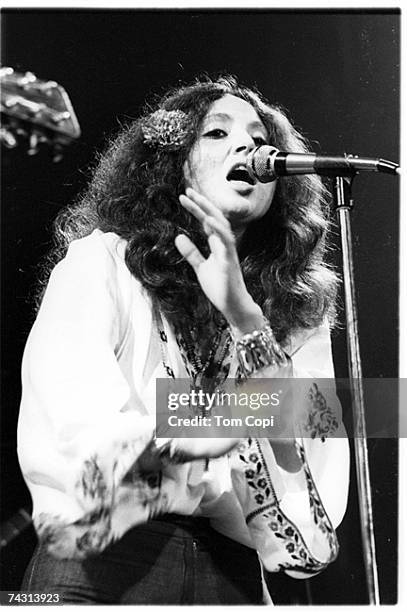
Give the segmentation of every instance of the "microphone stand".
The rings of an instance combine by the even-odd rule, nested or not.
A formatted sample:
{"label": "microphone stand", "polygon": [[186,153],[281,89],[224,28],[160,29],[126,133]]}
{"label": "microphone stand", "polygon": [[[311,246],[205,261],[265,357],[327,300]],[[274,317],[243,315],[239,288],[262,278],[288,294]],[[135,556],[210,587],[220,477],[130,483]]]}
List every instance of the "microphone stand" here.
{"label": "microphone stand", "polygon": [[360,353],[355,283],[353,262],[351,226],[350,214],[353,204],[351,193],[351,188],[355,172],[350,171],[349,176],[335,176],[333,183],[333,189],[334,203],[339,223],[341,240],[346,321],[348,356],[348,366],[352,399],[352,406],[354,433],[355,457],[362,542],[369,603],[376,605],[380,603],[373,521],[370,476],[369,469],[364,401],[362,371]]}

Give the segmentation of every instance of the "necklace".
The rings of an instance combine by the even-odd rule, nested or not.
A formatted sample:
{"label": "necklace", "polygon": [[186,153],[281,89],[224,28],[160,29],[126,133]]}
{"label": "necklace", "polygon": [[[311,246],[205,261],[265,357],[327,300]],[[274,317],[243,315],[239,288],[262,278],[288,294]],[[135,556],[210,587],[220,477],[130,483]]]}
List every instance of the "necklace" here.
{"label": "necklace", "polygon": [[[191,383],[190,389],[197,391],[201,390],[212,393],[219,389],[226,380],[229,374],[232,357],[232,339],[229,329],[226,324],[222,323],[217,326],[216,331],[211,343],[211,347],[204,362],[198,348],[198,344],[195,333],[191,329],[185,330],[176,330],[175,336],[182,359]],[[157,305],[154,305],[154,319],[159,338],[162,361],[165,372],[169,378],[175,379],[174,370],[170,363],[168,348],[168,338],[164,326],[161,314]],[[201,411],[205,412],[204,406]]]}
{"label": "necklace", "polygon": [[[196,342],[190,329],[186,334],[180,332],[176,333],[176,339],[185,367],[190,379],[190,391],[197,391],[201,390],[214,392],[222,386],[228,377],[232,359],[232,338],[228,327],[224,324],[218,326],[207,358],[203,364],[201,356],[196,349]],[[168,339],[158,306],[154,304],[153,316],[159,340],[163,367],[168,377],[168,394],[176,377],[174,371],[169,362]],[[196,409],[190,404],[189,408],[191,413],[204,416],[209,414],[205,406],[200,406]],[[210,459],[206,457],[203,467],[204,471],[208,471]]]}

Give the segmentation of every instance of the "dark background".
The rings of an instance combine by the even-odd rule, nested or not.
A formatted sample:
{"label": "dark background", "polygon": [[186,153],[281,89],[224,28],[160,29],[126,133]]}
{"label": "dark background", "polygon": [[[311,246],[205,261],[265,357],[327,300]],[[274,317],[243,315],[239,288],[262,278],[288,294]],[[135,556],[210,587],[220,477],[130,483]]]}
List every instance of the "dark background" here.
{"label": "dark background", "polygon": [[[3,9],[2,14],[2,65],[34,72],[39,78],[57,80],[68,92],[83,130],[81,140],[69,148],[60,164],[53,163],[45,152],[31,158],[21,149],[3,151],[2,208],[2,493],[1,521],[10,521],[21,506],[29,508],[30,500],[17,465],[15,434],[20,394],[20,365],[23,347],[32,322],[33,308],[28,297],[35,284],[36,266],[49,247],[50,225],[57,211],[85,186],[87,166],[110,132],[127,118],[136,116],[148,95],[157,94],[180,81],[189,81],[199,74],[235,73],[244,84],[257,85],[269,100],[284,105],[296,125],[311,139],[317,152],[399,159],[399,11],[358,11],[194,10],[156,11]],[[357,204],[353,214],[354,245],[363,371],[366,377],[398,377],[398,181],[390,176],[365,174],[356,178],[353,193]],[[267,577],[275,603],[359,604],[367,602],[361,547],[354,468],[353,464],[348,514],[338,530],[341,547],[339,559],[320,575],[305,581],[291,579],[281,574]],[[395,440],[369,440],[369,446],[380,587],[383,604],[396,602],[397,551],[397,444]],[[3,590],[17,589],[36,540],[31,526],[3,549],[1,568]],[[347,377],[346,344],[343,311],[340,317],[342,325],[333,335],[334,356],[338,377]],[[345,421],[351,429],[351,414],[345,398],[344,405]],[[340,267],[338,235],[333,260]]]}

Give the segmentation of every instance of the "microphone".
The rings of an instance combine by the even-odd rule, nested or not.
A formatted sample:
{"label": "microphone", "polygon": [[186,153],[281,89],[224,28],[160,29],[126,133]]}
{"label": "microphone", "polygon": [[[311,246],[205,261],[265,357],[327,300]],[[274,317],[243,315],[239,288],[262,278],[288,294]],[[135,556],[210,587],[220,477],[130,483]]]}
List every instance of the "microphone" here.
{"label": "microphone", "polygon": [[399,165],[391,161],[381,159],[367,158],[350,155],[338,156],[327,156],[314,153],[300,153],[282,152],[272,146],[262,145],[250,152],[246,162],[247,169],[252,178],[256,179],[263,183],[271,182],[280,176],[310,174],[318,174],[324,176],[352,176],[360,171],[381,172],[398,175]]}

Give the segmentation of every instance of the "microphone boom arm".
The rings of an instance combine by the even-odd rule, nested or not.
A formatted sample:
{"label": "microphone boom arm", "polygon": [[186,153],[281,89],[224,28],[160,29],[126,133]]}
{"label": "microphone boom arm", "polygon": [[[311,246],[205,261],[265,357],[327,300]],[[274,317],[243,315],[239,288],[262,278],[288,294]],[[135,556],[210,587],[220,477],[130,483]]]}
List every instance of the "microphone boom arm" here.
{"label": "microphone boom arm", "polygon": [[[290,163],[288,167],[286,162],[285,174],[305,174],[309,172],[309,164],[305,165],[303,157],[307,159],[307,162],[311,161],[313,168],[317,174],[325,176],[352,176],[357,173],[362,171],[375,172],[382,172],[392,174],[397,174],[399,166],[394,162],[382,159],[365,158],[351,155],[337,156],[318,156],[315,154],[276,154],[275,165],[281,163],[279,159],[280,155],[290,155]],[[299,157],[298,161],[294,158]],[[299,166],[296,168],[297,162]]]}
{"label": "microphone boom arm", "polygon": [[360,172],[381,172],[394,175],[399,173],[399,167],[397,163],[379,158],[369,158],[350,155],[336,156],[318,155],[312,152],[303,153],[283,152],[272,146],[266,145],[261,145],[249,153],[246,163],[247,170],[252,177],[263,183],[271,182],[280,176],[311,174],[318,174],[324,176],[336,177],[340,176],[351,177]]}

